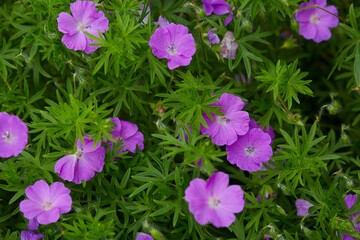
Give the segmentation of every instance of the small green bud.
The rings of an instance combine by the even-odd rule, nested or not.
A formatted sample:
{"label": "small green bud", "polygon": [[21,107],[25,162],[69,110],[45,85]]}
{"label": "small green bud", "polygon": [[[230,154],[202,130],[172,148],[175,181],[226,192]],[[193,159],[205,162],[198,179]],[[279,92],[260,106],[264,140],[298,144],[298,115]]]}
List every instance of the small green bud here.
{"label": "small green bud", "polygon": [[163,240],[165,239],[161,233],[157,229],[153,228],[152,228],[150,232],[152,237],[156,240]]}
{"label": "small green bud", "polygon": [[206,17],[206,15],[205,11],[201,9],[202,10],[198,10],[198,16],[201,18]]}

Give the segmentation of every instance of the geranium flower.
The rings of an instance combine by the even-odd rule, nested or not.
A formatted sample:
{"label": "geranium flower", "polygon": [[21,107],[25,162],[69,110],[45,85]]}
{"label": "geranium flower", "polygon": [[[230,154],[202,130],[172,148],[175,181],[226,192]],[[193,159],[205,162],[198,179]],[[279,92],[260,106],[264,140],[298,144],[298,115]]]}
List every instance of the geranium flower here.
{"label": "geranium flower", "polygon": [[189,186],[185,191],[185,199],[189,204],[189,211],[194,215],[195,219],[199,224],[204,225],[210,222],[216,227],[229,227],[236,219],[234,213],[238,213],[242,211],[245,204],[243,191],[239,185],[234,185],[228,186],[229,182],[229,175],[222,172],[213,173],[206,183],[203,179],[197,178],[192,180]]}
{"label": "geranium flower", "polygon": [[248,131],[244,136],[239,136],[237,140],[233,144],[226,147],[226,151],[228,152],[227,159],[231,164],[235,164],[242,170],[251,172],[260,170],[260,165],[264,162],[268,162],[273,154],[272,149],[270,144],[271,138],[269,134],[265,133],[259,128],[253,128]]}
{"label": "geranium flower", "polygon": [[214,30],[216,30],[216,28],[211,28],[210,30],[209,28],[208,34],[209,42],[212,44],[218,44],[220,43],[220,39],[219,39],[218,35],[212,32]]}
{"label": "geranium flower", "polygon": [[308,211],[310,207],[315,206],[306,200],[302,199],[297,199],[295,203],[295,205],[297,209],[297,216],[305,216],[309,215],[309,213]]}
{"label": "geranium flower", "polygon": [[[273,142],[274,137],[275,139],[275,134],[273,128],[269,125],[268,127],[266,126],[262,129],[264,133],[268,133],[269,134],[271,138],[271,142],[270,144],[274,143]],[[251,119],[250,120],[249,127],[250,129],[255,128],[259,128],[261,127],[261,123],[257,124],[255,120]]]}
{"label": "geranium flower", "polygon": [[153,24],[156,24],[160,26],[161,27],[163,27],[169,25],[169,21],[164,17],[163,16],[159,16],[158,20],[157,22],[153,22]]}
{"label": "geranium flower", "polygon": [[24,230],[22,231],[21,232],[21,240],[35,240],[40,239],[46,237],[42,234],[37,234],[33,232]]}
{"label": "geranium flower", "polygon": [[185,66],[189,65],[196,50],[195,47],[195,43],[194,39],[192,35],[188,33],[188,28],[180,24],[178,25],[171,23],[170,24],[160,28],[157,28],[154,33],[151,37],[149,42],[149,46],[153,48],[152,53],[159,58],[168,58],[168,66],[170,70],[174,69],[180,66]]}
{"label": "geranium flower", "polygon": [[235,41],[234,33],[229,31],[225,34],[225,35],[223,40],[222,40],[220,44],[221,48],[220,53],[224,58],[231,59],[235,58],[239,44]]}
{"label": "geranium flower", "polygon": [[203,8],[207,16],[211,15],[211,13],[213,13],[217,15],[223,15],[229,13],[229,15],[227,19],[225,20],[224,25],[227,26],[232,20],[232,14],[231,7],[230,3],[227,2],[223,0],[202,0],[203,4]]}
{"label": "geranium flower", "polygon": [[217,103],[212,104],[209,106],[219,106],[224,108],[218,110],[226,114],[223,116],[218,116],[212,113],[212,117],[216,120],[213,123],[210,119],[205,113],[203,117],[209,127],[207,128],[201,125],[201,130],[202,134],[207,134],[211,136],[212,142],[219,146],[224,145],[230,145],[234,143],[237,139],[239,135],[245,135],[249,128],[249,120],[250,122],[249,114],[245,111],[241,111],[244,105],[245,105],[241,98],[227,93],[223,93]]}
{"label": "geranium flower", "polygon": [[[138,146],[139,150],[142,151],[144,147],[144,137],[142,133],[138,131],[138,128],[136,124],[121,120],[118,119],[120,118],[112,118],[111,121],[117,125],[111,128],[114,130],[110,132],[110,133],[114,139],[118,142],[122,140],[122,144],[123,148],[116,153],[120,153],[125,151],[129,151],[135,153],[136,151],[136,146]],[[113,142],[109,141],[111,148],[113,147]]]}
{"label": "geranium flower", "polygon": [[[331,32],[329,28],[333,28],[338,26],[339,22],[338,18],[325,11],[318,8],[310,8],[308,9],[301,10],[295,13],[295,18],[299,23],[300,28],[299,33],[307,39],[312,39],[317,43],[331,39]],[[335,6],[330,6],[326,7],[326,0],[313,0],[309,2],[300,4],[300,8],[310,7],[311,6],[316,5],[334,14],[334,15],[338,15],[338,12]]]}
{"label": "geranium flower", "polygon": [[39,223],[38,222],[36,217],[35,217],[31,219],[30,218],[28,225],[29,230],[33,231],[38,230]]}
{"label": "geranium flower", "polygon": [[5,112],[0,112],[0,158],[8,158],[12,156],[18,156],[24,149],[28,142],[28,128],[26,124],[18,117],[14,115],[11,115]]}
{"label": "geranium flower", "polygon": [[20,211],[23,212],[25,218],[30,219],[37,217],[38,223],[43,224],[47,224],[56,222],[59,218],[61,214],[69,212],[71,209],[72,200],[70,196],[70,190],[64,186],[64,184],[60,182],[54,182],[50,187],[45,181],[41,180],[30,186],[25,189],[25,194],[29,199],[24,200],[20,202]]}
{"label": "geranium flower", "polygon": [[55,172],[60,174],[59,175],[62,179],[79,184],[80,184],[82,180],[87,181],[94,177],[95,172],[101,172],[103,168],[104,164],[105,154],[105,148],[98,144],[93,149],[94,140],[91,140],[87,137],[83,137],[85,145],[82,144],[80,139],[77,140],[77,151],[75,154],[67,155],[58,160],[55,166]]}
{"label": "geranium flower", "polygon": [[139,232],[141,233],[138,233],[135,240],[154,240],[153,237],[145,233]]}
{"label": "geranium flower", "polygon": [[62,11],[57,19],[59,31],[65,34],[62,38],[62,42],[65,44],[68,49],[79,50],[84,50],[86,54],[88,54],[96,50],[99,46],[89,46],[90,43],[99,43],[91,39],[84,33],[86,32],[90,34],[95,36],[100,37],[98,31],[102,33],[109,30],[109,22],[102,11],[95,11],[95,2],[77,0],[75,3],[71,3],[70,6],[71,12],[73,16]]}
{"label": "geranium flower", "polygon": [[[349,209],[356,203],[357,198],[357,194],[348,194],[344,199],[345,202],[348,210]],[[353,223],[356,231],[360,232],[360,225],[357,220],[358,216],[359,218],[360,212],[353,214],[349,216]],[[344,235],[342,236],[343,240],[354,240],[356,239],[352,237],[347,235]]]}

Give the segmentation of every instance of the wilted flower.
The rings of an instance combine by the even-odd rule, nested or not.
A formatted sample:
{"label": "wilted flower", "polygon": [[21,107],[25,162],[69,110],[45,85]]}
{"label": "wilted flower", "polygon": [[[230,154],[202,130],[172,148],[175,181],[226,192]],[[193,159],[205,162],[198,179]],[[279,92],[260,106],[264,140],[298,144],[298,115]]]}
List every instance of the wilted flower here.
{"label": "wilted flower", "polygon": [[221,46],[220,54],[225,58],[230,59],[231,59],[235,58],[238,46],[238,44],[235,40],[234,33],[229,31],[225,34],[223,41],[222,39],[220,46]]}
{"label": "wilted flower", "polygon": [[169,25],[169,21],[164,17],[163,16],[159,16],[158,20],[157,22],[153,22],[153,24],[157,24],[161,27],[163,27]]}
{"label": "wilted flower", "polygon": [[24,149],[28,142],[28,128],[26,124],[18,117],[14,115],[11,115],[5,112],[0,112],[0,158],[8,158],[12,156],[18,156]]}
{"label": "wilted flower", "polygon": [[98,144],[93,148],[94,140],[91,140],[87,137],[83,137],[85,145],[84,146],[79,138],[77,141],[77,153],[65,156],[58,160],[55,166],[55,172],[59,173],[59,176],[63,179],[71,182],[75,182],[76,184],[80,184],[82,180],[87,181],[94,177],[96,172],[101,172],[103,168],[104,164],[105,154],[105,148]]}
{"label": "wilted flower", "polygon": [[211,136],[212,142],[219,146],[224,145],[230,145],[234,143],[237,139],[239,135],[245,135],[249,128],[249,120],[250,122],[249,114],[245,111],[241,111],[245,103],[240,99],[242,98],[227,93],[223,93],[216,103],[208,105],[211,106],[219,106],[224,108],[218,110],[224,113],[224,116],[219,116],[211,113],[213,118],[216,121],[212,122],[210,119],[205,113],[203,117],[209,127],[207,128],[201,125],[201,130],[202,134],[207,134]]}
{"label": "wilted flower", "polygon": [[69,212],[71,210],[72,200],[70,196],[70,190],[64,186],[64,184],[60,182],[54,182],[50,187],[45,181],[42,180],[35,182],[35,184],[27,187],[25,190],[26,195],[29,199],[24,200],[20,202],[20,211],[24,213],[24,217],[28,219],[32,219],[36,217],[39,224],[47,224],[56,222],[59,218],[61,214]]}
{"label": "wilted flower", "polygon": [[216,28],[211,28],[210,30],[209,28],[208,34],[209,42],[212,44],[219,44],[220,42],[220,40],[217,34],[213,33],[212,31],[216,30]]}
{"label": "wilted flower", "polygon": [[35,240],[40,239],[46,237],[42,234],[37,234],[33,232],[24,230],[22,231],[21,232],[21,240]]}
{"label": "wilted flower", "polygon": [[297,209],[297,216],[305,216],[309,215],[309,211],[308,213],[309,208],[313,206],[313,204],[312,204],[306,200],[302,199],[297,199],[295,203],[295,205]]}
{"label": "wilted flower", "polygon": [[185,191],[185,199],[189,204],[189,211],[194,214],[195,219],[199,224],[204,225],[210,222],[216,227],[229,227],[236,219],[234,213],[238,213],[242,211],[245,204],[243,191],[239,185],[234,185],[228,186],[229,182],[229,175],[222,172],[213,173],[206,183],[203,179],[197,178],[192,180],[189,187]]}
{"label": "wilted flower", "polygon": [[178,25],[171,23],[170,24],[160,28],[157,28],[153,34],[150,39],[149,44],[153,49],[152,51],[154,55],[161,59],[162,58],[168,58],[168,66],[171,70],[176,68],[180,66],[185,66],[189,65],[196,50],[195,47],[195,43],[194,39],[192,35],[188,33],[188,28],[180,24]]}
{"label": "wilted flower", "polygon": [[71,3],[70,6],[71,12],[73,16],[62,11],[57,19],[59,31],[65,34],[62,38],[62,42],[65,44],[68,49],[79,50],[84,50],[88,54],[96,50],[100,46],[91,46],[88,44],[99,43],[95,41],[90,39],[85,33],[86,32],[97,37],[100,37],[98,31],[103,33],[109,29],[109,22],[102,11],[96,11],[94,2],[77,0],[75,3]]}
{"label": "wilted flower", "polygon": [[141,232],[139,233],[138,233],[135,240],[154,240],[153,237],[145,233]]}
{"label": "wilted flower", "polygon": [[230,3],[227,2],[223,0],[202,0],[203,4],[203,8],[207,16],[211,15],[211,13],[213,13],[217,15],[223,15],[229,13],[229,15],[227,19],[225,20],[224,24],[225,26],[232,21],[232,14],[231,7]]}
{"label": "wilted flower", "polygon": [[242,136],[238,136],[237,140],[233,144],[226,147],[226,151],[228,152],[227,159],[231,164],[235,164],[242,170],[251,172],[260,170],[260,165],[264,162],[268,162],[273,154],[271,146],[271,138],[269,134],[265,133],[259,128],[251,128],[246,134]]}
{"label": "wilted flower", "polygon": [[[142,133],[138,131],[138,128],[136,124],[128,122],[123,120],[119,120],[119,118],[112,118],[111,121],[117,125],[111,128],[114,130],[110,132],[112,136],[117,142],[122,141],[122,146],[125,146],[116,153],[120,153],[126,151],[130,151],[134,153],[136,152],[136,146],[138,146],[139,150],[142,151],[144,147],[144,137]],[[111,148],[113,147],[113,142],[109,141]]]}
{"label": "wilted flower", "polygon": [[[337,27],[339,23],[339,19],[335,15],[338,15],[338,12],[335,6],[330,6],[326,7],[326,0],[313,0],[309,2],[300,4],[300,8],[304,8],[309,7],[315,5],[329,11],[327,12],[318,8],[312,8],[301,10],[295,13],[295,18],[299,23],[300,28],[299,33],[307,39],[312,39],[316,42],[320,43],[318,42],[329,40],[331,37],[331,32],[329,28]],[[333,13],[334,15],[332,15],[329,12]]]}

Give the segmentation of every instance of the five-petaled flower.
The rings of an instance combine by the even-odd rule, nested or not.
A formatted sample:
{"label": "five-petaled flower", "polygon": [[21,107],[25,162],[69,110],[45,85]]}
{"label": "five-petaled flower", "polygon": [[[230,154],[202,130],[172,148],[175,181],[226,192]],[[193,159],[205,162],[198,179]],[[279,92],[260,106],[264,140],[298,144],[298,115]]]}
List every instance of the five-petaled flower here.
{"label": "five-petaled flower", "polygon": [[218,110],[224,113],[224,116],[219,116],[212,113],[211,115],[215,121],[211,121],[209,117],[205,113],[203,117],[209,127],[207,128],[201,125],[201,130],[202,134],[207,134],[211,136],[212,142],[219,146],[224,145],[230,145],[234,143],[237,139],[239,135],[245,135],[249,128],[249,122],[250,120],[249,115],[246,111],[242,111],[243,106],[245,105],[241,98],[227,93],[223,93],[216,103],[208,105],[211,106],[219,106],[224,108]]}
{"label": "five-petaled flower", "polygon": [[154,33],[151,37],[149,42],[149,46],[153,48],[152,53],[159,58],[168,58],[168,66],[171,70],[176,68],[180,66],[185,66],[189,65],[196,50],[195,47],[195,42],[193,36],[188,32],[188,28],[180,24],[177,25],[171,22],[170,24],[156,29]]}
{"label": "five-petaled flower", "polygon": [[62,38],[62,42],[65,44],[68,49],[79,50],[84,50],[88,54],[96,50],[100,46],[91,46],[88,44],[99,43],[95,41],[90,39],[85,33],[86,32],[100,38],[98,30],[102,33],[109,30],[109,22],[102,11],[95,10],[95,2],[77,0],[75,3],[71,3],[70,6],[71,12],[73,16],[62,11],[57,19],[59,31],[65,34]]}
{"label": "five-petaled flower", "polygon": [[226,147],[226,151],[228,152],[227,159],[231,164],[235,164],[242,170],[251,172],[259,170],[262,163],[264,162],[268,162],[273,154],[271,146],[271,138],[269,134],[265,133],[259,128],[251,128],[246,134],[242,136],[238,136],[238,138],[233,144]]}
{"label": "five-petaled flower", "polygon": [[227,19],[225,20],[224,25],[227,26],[232,20],[232,14],[231,7],[230,3],[227,2],[223,0],[202,0],[203,4],[203,8],[207,16],[211,15],[211,13],[213,13],[217,15],[223,15],[229,13],[229,15]]}
{"label": "five-petaled flower", "polygon": [[37,217],[38,223],[43,224],[47,224],[56,222],[59,218],[61,214],[69,212],[71,210],[72,200],[70,196],[70,190],[64,186],[64,184],[60,182],[54,182],[50,187],[45,181],[41,180],[30,186],[25,189],[25,194],[29,199],[24,200],[20,202],[20,211],[23,212],[25,218],[30,219]]}
{"label": "five-petaled flower", "polygon": [[101,172],[103,168],[104,164],[105,154],[105,148],[98,144],[97,143],[93,149],[94,140],[91,140],[87,137],[83,137],[85,145],[84,146],[79,138],[77,141],[77,151],[75,154],[67,155],[58,160],[55,166],[55,172],[59,173],[59,176],[63,179],[71,182],[75,182],[76,184],[80,184],[82,180],[87,181],[94,177],[95,172]]}
{"label": "five-petaled flower", "polygon": [[26,124],[18,117],[14,115],[10,115],[5,112],[0,112],[0,158],[8,158],[12,156],[16,156],[20,154],[28,143],[28,128]]}
{"label": "five-petaled flower", "polygon": [[234,213],[238,213],[242,211],[245,204],[243,191],[239,185],[234,185],[228,186],[229,182],[229,175],[222,172],[216,172],[218,173],[213,173],[206,183],[203,179],[197,178],[192,180],[189,186],[185,191],[185,199],[189,204],[189,211],[194,214],[195,219],[199,224],[204,225],[210,222],[216,227],[228,227],[236,220]]}
{"label": "five-petaled flower", "polygon": [[295,18],[299,23],[300,28],[299,33],[307,39],[312,39],[317,43],[331,39],[331,32],[329,28],[337,27],[339,23],[339,19],[337,18],[338,12],[335,6],[330,6],[326,7],[326,0],[313,0],[309,2],[300,4],[300,8],[305,8],[313,6],[317,6],[326,10],[326,11],[315,7],[301,10],[295,13]]}

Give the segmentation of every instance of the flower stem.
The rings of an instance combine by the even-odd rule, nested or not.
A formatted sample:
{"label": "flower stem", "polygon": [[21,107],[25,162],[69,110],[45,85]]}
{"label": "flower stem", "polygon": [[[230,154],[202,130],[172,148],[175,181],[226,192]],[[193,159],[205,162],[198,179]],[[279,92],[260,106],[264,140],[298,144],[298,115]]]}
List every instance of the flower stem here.
{"label": "flower stem", "polygon": [[282,105],[285,109],[287,113],[291,116],[293,116],[293,115],[286,106],[283,101],[281,97],[278,95],[278,97]]}
{"label": "flower stem", "polygon": [[56,222],[56,223],[58,226],[62,234],[63,236],[65,232],[64,231],[59,223],[60,222]]}
{"label": "flower stem", "polygon": [[20,1],[27,11],[29,11],[28,7],[27,7],[23,1],[24,0],[20,0]]}
{"label": "flower stem", "polygon": [[5,84],[6,84],[10,91],[12,91],[12,90],[9,84],[6,80],[4,76],[0,73],[0,75],[4,80]]}
{"label": "flower stem", "polygon": [[316,5],[312,5],[312,6],[301,8],[295,10],[294,13],[294,14],[299,11],[302,10],[314,8],[317,8],[326,12],[336,17],[340,20],[344,22],[346,22],[346,20],[345,19],[341,17],[336,15],[329,11]]}

